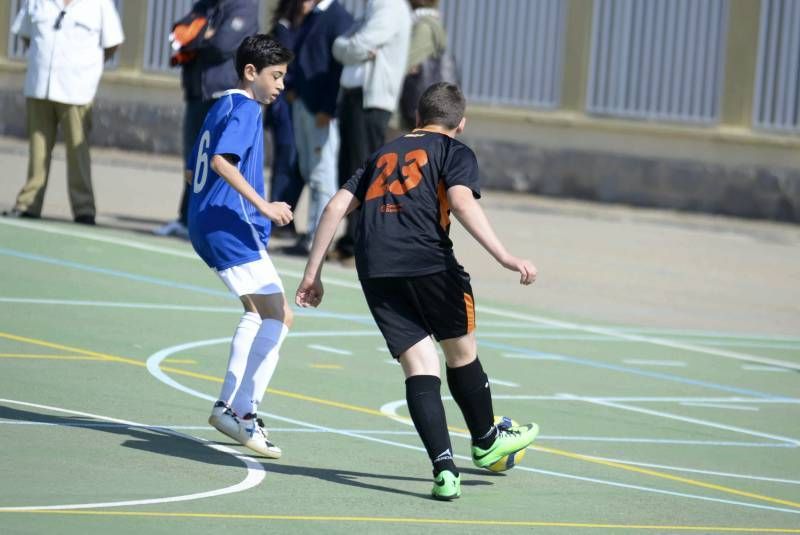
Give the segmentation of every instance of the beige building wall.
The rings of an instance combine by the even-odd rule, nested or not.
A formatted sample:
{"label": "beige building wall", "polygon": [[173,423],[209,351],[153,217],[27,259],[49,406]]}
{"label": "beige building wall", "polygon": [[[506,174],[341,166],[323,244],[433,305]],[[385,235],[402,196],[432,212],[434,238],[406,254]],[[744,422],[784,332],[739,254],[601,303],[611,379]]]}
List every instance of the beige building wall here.
{"label": "beige building wall", "polygon": [[[759,168],[800,170],[800,136],[773,134],[752,129],[752,113],[761,2],[757,0],[729,0],[728,28],[725,48],[726,56],[720,124],[711,126],[701,126],[599,117],[586,114],[586,96],[590,55],[594,0],[561,0],[568,3],[561,101],[561,108],[551,111],[491,106],[469,106],[467,138],[470,142],[499,143],[530,150],[562,153],[572,151],[662,161],[690,161],[700,166],[745,166]],[[139,103],[144,106],[162,106],[176,113],[174,122],[179,123],[183,105],[179,79],[176,72],[167,74],[147,72],[142,69],[148,3],[144,0],[125,0],[123,18],[126,41],[120,49],[118,66],[104,74],[97,98],[109,102]],[[8,23],[11,5],[0,1],[0,91],[21,93],[25,65],[23,61],[8,59]],[[267,30],[271,13],[278,0],[263,0],[261,4],[261,28]],[[530,180],[526,186],[508,186],[529,192]],[[529,164],[519,162],[520,170]],[[176,136],[181,124],[175,124]],[[11,110],[3,110],[3,117]]]}

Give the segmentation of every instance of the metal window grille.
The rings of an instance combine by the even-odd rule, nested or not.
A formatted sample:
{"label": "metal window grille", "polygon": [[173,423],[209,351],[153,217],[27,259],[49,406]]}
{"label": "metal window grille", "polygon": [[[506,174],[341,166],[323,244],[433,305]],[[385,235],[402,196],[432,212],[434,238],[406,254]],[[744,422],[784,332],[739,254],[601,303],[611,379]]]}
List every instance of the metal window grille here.
{"label": "metal window grille", "polygon": [[631,118],[707,124],[714,123],[719,120],[724,58],[724,46],[729,0],[595,0],[594,6],[590,68],[587,95],[587,108],[590,113]]}
{"label": "metal window grille", "polygon": [[[443,25],[447,29],[449,46],[460,68],[463,90],[470,102],[550,109],[558,107],[560,100],[566,17],[566,3],[560,0],[441,0],[440,7]],[[343,0],[345,7],[356,16],[364,12],[364,0]]]}
{"label": "metal window grille", "polygon": [[147,7],[147,21],[144,48],[143,68],[148,71],[153,71],[178,74],[178,70],[170,67],[169,60],[172,52],[168,39],[173,23],[188,13],[193,5],[193,0],[149,0]]}
{"label": "metal window grille", "polygon": [[[9,30],[8,45],[8,57],[11,59],[26,59],[26,51],[22,39],[13,34]],[[8,24],[10,29],[17,14],[20,10],[23,4],[24,0],[11,0],[10,18]],[[104,65],[106,69],[112,69],[117,67],[118,63],[118,54],[114,54],[116,55]],[[123,15],[123,0],[113,0],[121,19]]]}
{"label": "metal window grille", "polygon": [[753,110],[753,123],[757,128],[788,133],[800,133],[800,0],[763,0],[761,6],[759,39]]}

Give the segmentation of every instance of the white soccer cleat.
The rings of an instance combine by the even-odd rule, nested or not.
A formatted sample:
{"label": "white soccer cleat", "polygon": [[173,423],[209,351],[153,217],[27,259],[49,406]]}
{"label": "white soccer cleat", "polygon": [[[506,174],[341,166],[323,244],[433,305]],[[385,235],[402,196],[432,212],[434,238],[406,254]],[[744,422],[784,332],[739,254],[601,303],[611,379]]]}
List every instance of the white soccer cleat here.
{"label": "white soccer cleat", "polygon": [[267,433],[262,420],[251,414],[239,420],[239,436],[235,439],[246,447],[266,457],[273,459],[279,459],[282,454],[281,449],[268,440]]}
{"label": "white soccer cleat", "polygon": [[240,434],[240,421],[233,411],[222,401],[216,402],[208,419],[209,424],[220,432],[239,442]]}

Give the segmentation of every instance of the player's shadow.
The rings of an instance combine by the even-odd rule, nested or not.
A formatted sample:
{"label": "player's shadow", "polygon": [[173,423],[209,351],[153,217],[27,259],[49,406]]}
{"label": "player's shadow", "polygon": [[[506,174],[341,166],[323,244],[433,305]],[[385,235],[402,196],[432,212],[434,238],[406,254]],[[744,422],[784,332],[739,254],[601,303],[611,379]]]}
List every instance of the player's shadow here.
{"label": "player's shadow", "polygon": [[[58,443],[61,432],[58,427],[74,427],[123,436],[121,446],[151,453],[190,460],[204,463],[242,468],[244,464],[233,455],[223,453],[210,447],[206,443],[197,441],[177,433],[155,427],[141,427],[104,421],[82,416],[65,416],[46,414],[0,405],[0,419],[53,426],[52,436]],[[36,430],[44,436],[49,433],[45,430]]]}
{"label": "player's shadow", "polygon": [[[430,494],[403,490],[390,485],[378,483],[378,481],[384,482],[399,481],[419,482],[426,487],[433,481],[429,478],[425,478],[344,470],[332,468],[324,468],[290,465],[281,462],[268,464],[268,472],[295,476],[308,477],[330,482],[369,490],[409,496],[420,498],[430,499]],[[462,479],[461,486],[468,486],[493,485],[493,482],[478,480],[466,480]],[[421,458],[420,462],[427,462]]]}
{"label": "player's shadow", "polygon": [[[59,427],[72,427],[113,434],[123,437],[121,446],[159,455],[181,458],[197,462],[242,468],[244,463],[233,455],[224,453],[210,447],[215,442],[203,443],[159,427],[142,427],[104,421],[84,416],[65,416],[41,413],[0,404],[0,419],[51,426],[53,435],[58,443]],[[432,479],[397,475],[350,471],[340,469],[290,465],[283,462],[274,462],[247,451],[247,456],[263,462],[268,472],[293,476],[309,477],[329,482],[388,493],[430,499],[430,494],[406,491],[380,482],[389,481],[406,481],[430,484]],[[462,478],[462,486],[494,485],[491,481]],[[486,476],[504,475],[464,467],[462,474]],[[217,442],[222,445],[239,446],[233,443]],[[37,430],[38,433],[47,434],[47,430]],[[424,457],[420,455],[420,462],[425,462]]]}

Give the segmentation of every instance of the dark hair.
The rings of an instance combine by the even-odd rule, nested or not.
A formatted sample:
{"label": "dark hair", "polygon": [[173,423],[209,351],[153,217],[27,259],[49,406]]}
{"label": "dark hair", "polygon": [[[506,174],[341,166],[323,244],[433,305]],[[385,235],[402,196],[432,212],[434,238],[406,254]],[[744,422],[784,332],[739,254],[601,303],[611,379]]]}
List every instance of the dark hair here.
{"label": "dark hair", "polygon": [[236,55],[236,68],[237,74],[240,80],[244,78],[244,69],[247,64],[253,64],[258,72],[266,67],[285,64],[289,63],[294,57],[293,53],[287,48],[271,37],[265,34],[257,34],[245,38],[237,50]]}
{"label": "dark hair", "polygon": [[271,24],[273,28],[278,24],[281,19],[287,19],[294,28],[303,18],[303,0],[280,0],[273,14]]}
{"label": "dark hair", "polygon": [[456,128],[464,116],[466,105],[465,97],[457,85],[446,82],[439,82],[428,87],[420,98],[417,109],[421,126],[430,125],[437,125],[452,129]]}
{"label": "dark hair", "polygon": [[412,9],[423,8],[438,8],[439,0],[410,0],[411,7]]}

